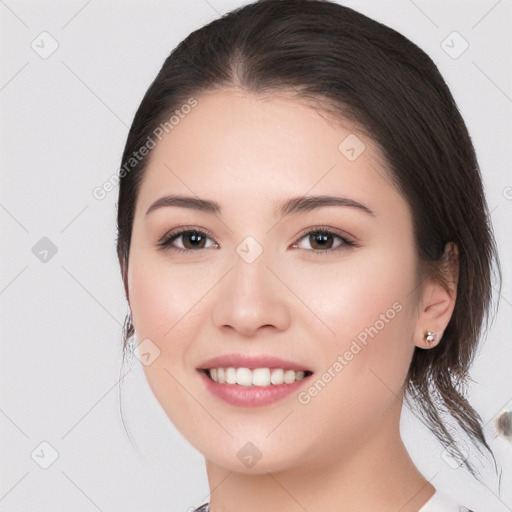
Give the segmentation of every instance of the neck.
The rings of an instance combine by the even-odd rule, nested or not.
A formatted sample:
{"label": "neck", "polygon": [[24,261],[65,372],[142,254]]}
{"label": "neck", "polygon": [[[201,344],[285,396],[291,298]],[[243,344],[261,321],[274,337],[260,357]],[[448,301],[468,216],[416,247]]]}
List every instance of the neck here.
{"label": "neck", "polygon": [[434,487],[421,475],[410,458],[399,434],[399,412],[393,429],[381,424],[377,425],[358,446],[352,446],[349,454],[346,446],[337,453],[333,447],[328,460],[311,460],[301,465],[278,471],[252,474],[234,472],[207,460],[206,466],[210,489],[210,512],[234,512],[242,510],[246,512],[278,512],[296,510],[315,512],[334,510],[338,512],[373,512],[377,509],[381,512],[417,512],[435,491]]}

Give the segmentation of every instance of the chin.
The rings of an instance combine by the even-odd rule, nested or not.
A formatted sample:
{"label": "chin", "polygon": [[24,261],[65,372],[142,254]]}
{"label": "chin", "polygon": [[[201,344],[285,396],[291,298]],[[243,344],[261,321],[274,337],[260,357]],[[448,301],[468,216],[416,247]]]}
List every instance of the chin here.
{"label": "chin", "polygon": [[247,464],[239,460],[236,456],[233,458],[226,458],[225,454],[221,457],[219,453],[219,457],[207,457],[208,463],[222,467],[227,470],[232,472],[250,475],[266,475],[269,473],[276,473],[290,469],[295,465],[290,461],[286,461],[275,458],[264,460],[264,457],[252,464],[247,460]]}
{"label": "chin", "polygon": [[267,440],[260,443],[248,441],[249,436],[243,435],[243,441],[239,441],[235,438],[224,444],[218,443],[217,449],[213,450],[211,442],[207,447],[195,446],[204,455],[207,464],[211,464],[222,467],[226,470],[244,474],[263,475],[289,470],[301,465],[305,454],[297,452],[297,446],[287,446],[279,440],[275,442]]}

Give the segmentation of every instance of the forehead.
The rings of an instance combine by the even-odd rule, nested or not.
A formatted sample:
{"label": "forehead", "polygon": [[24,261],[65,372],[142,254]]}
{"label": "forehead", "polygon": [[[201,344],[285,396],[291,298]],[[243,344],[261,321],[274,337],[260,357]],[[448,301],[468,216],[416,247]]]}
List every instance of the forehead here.
{"label": "forehead", "polygon": [[231,90],[204,93],[196,97],[197,105],[178,120],[152,151],[140,192],[140,202],[148,208],[148,202],[167,192],[207,197],[222,203],[227,199],[244,207],[271,205],[279,198],[311,194],[349,194],[355,200],[370,196],[399,195],[394,190],[380,154],[373,141],[355,129],[349,122],[333,119],[313,105],[285,95],[263,97]]}

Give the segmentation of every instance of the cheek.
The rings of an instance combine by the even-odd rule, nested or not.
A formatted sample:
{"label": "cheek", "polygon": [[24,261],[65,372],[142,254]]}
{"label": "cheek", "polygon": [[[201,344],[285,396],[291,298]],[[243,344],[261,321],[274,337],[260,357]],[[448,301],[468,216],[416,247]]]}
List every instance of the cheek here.
{"label": "cheek", "polygon": [[148,338],[154,339],[155,343],[161,343],[167,338],[174,338],[181,328],[181,319],[193,313],[193,308],[203,294],[206,284],[197,278],[197,270],[180,266],[172,267],[150,257],[144,258],[148,263],[143,262],[143,258],[135,252],[129,273],[130,297],[130,306],[136,333],[138,339]]}
{"label": "cheek", "polygon": [[[190,347],[190,338],[195,335],[197,327],[198,302],[205,292],[197,275],[197,270],[193,272],[182,267],[171,267],[148,257],[144,258],[133,252],[129,277],[130,289],[130,304],[137,343],[146,343],[145,347],[149,347],[151,360],[148,364],[142,360],[142,367],[151,390],[173,423],[186,430],[191,428],[187,418],[198,414],[182,386],[190,377],[190,366],[187,358]],[[142,263],[143,259],[151,263]]]}
{"label": "cheek", "polygon": [[[379,332],[390,331],[405,323],[410,327],[411,318],[410,309],[415,298],[413,292],[416,281],[415,259],[413,254],[398,254],[393,250],[367,251],[356,251],[341,259],[315,263],[307,262],[298,262],[282,270],[283,280],[291,284],[298,297],[303,298],[304,305],[331,330],[331,337],[335,342],[354,338],[361,334],[360,338],[364,341],[364,333],[373,332],[375,326]],[[311,322],[314,317],[310,314]]]}
{"label": "cheek", "polygon": [[157,268],[138,263],[137,258],[133,258],[133,262],[130,262],[131,268],[129,279],[130,287],[130,306],[136,334],[139,341],[143,339],[148,338],[157,340],[161,338],[165,328],[168,323],[168,313],[173,310],[167,306],[174,301],[168,289],[158,277]]}
{"label": "cheek", "polygon": [[329,401],[343,395],[348,406],[355,408],[368,407],[380,400],[392,400],[395,394],[399,394],[407,373],[414,349],[412,338],[415,322],[415,303],[414,284],[416,280],[415,258],[412,252],[404,254],[391,251],[357,253],[335,264],[316,265],[313,270],[295,268],[290,271],[295,275],[308,276],[296,283],[297,295],[304,298],[312,314],[307,316],[305,327],[312,338],[317,331],[318,347],[326,373],[336,376],[326,388],[331,390],[325,394],[327,407]]}
{"label": "cheek", "polygon": [[[319,339],[318,346],[323,362],[323,368],[317,373],[316,378],[300,397],[299,401],[302,405],[300,421],[304,435],[315,436],[319,430],[324,432],[326,438],[339,439],[339,446],[348,451],[355,442],[362,442],[360,437],[376,428],[387,411],[398,408],[397,401],[406,377],[414,349],[412,338],[414,322],[414,305],[410,289],[405,283],[406,279],[410,284],[414,279],[413,268],[407,269],[402,265],[400,271],[391,266],[383,273],[383,266],[367,267],[365,272],[345,272],[338,274],[335,282],[326,279],[321,287],[316,279],[308,283],[309,297],[315,297],[312,308],[334,332],[335,336],[328,333]],[[314,317],[308,324],[310,329],[314,322]],[[325,277],[332,276],[332,272],[327,272]]]}
{"label": "cheek", "polygon": [[130,304],[137,343],[145,343],[141,347],[146,347],[153,356],[150,364],[143,363],[143,368],[149,383],[154,393],[160,401],[165,400],[165,396],[181,397],[181,393],[171,375],[181,382],[184,364],[187,356],[188,342],[191,334],[190,329],[194,327],[194,306],[200,295],[200,291],[187,284],[187,274],[174,270],[171,275],[169,268],[163,265],[141,263],[134,256],[130,279]]}

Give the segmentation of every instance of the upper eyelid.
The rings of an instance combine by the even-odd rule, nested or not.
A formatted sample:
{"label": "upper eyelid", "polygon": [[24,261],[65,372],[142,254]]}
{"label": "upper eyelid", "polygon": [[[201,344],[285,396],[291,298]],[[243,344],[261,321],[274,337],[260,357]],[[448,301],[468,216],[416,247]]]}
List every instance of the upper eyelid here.
{"label": "upper eyelid", "polygon": [[338,229],[319,225],[321,226],[315,226],[308,228],[304,230],[298,235],[297,240],[299,240],[305,236],[311,233],[318,232],[324,232],[340,237],[340,238],[352,241],[354,238],[353,236],[343,231]]}

